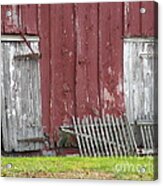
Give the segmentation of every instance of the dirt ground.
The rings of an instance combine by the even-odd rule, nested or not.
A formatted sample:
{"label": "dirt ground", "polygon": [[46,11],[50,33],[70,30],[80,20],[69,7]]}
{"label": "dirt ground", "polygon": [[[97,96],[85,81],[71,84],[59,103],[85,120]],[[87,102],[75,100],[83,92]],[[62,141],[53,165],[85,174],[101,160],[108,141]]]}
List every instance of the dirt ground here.
{"label": "dirt ground", "polygon": [[[41,172],[35,173],[28,173],[30,172],[24,173],[18,173],[13,176],[18,177],[22,177],[26,178],[24,177],[33,178],[48,178],[65,179],[103,179],[110,180],[115,179],[115,178],[114,174],[110,173],[106,173],[94,172],[82,171],[84,172],[74,172],[52,173]],[[13,177],[12,174],[11,176]]]}

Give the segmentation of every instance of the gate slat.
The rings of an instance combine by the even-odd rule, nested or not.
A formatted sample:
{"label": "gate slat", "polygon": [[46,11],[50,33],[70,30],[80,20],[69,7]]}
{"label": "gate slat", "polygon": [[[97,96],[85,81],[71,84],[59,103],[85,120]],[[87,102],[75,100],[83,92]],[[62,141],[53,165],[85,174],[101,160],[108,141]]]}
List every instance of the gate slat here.
{"label": "gate slat", "polygon": [[91,126],[90,127],[91,123],[90,124],[87,116],[85,119],[85,120],[88,133],[88,134],[90,137],[90,144],[91,148],[90,146],[91,154],[91,155],[96,157],[96,154],[93,143],[92,134],[90,129],[92,128],[90,128]]}
{"label": "gate slat", "polygon": [[112,123],[112,121],[109,115],[106,115],[108,125],[109,129],[109,131],[111,138],[112,142],[113,146],[112,144],[113,148],[113,151],[115,156],[119,155],[118,154],[117,148],[115,146],[115,140],[113,134],[114,130],[113,132]]}
{"label": "gate slat", "polygon": [[92,155],[91,150],[89,143],[88,136],[87,138],[86,124],[85,118],[83,118],[81,122],[82,124],[83,133],[86,135],[85,138],[85,144],[88,154],[86,155],[91,156]]}
{"label": "gate slat", "polygon": [[149,137],[150,143],[150,148],[153,149],[154,149],[153,140],[151,133],[151,127],[154,125],[150,126],[147,126],[148,130]]}
{"label": "gate slat", "polygon": [[140,125],[140,129],[143,143],[143,148],[144,146],[145,150],[147,149],[145,139],[144,135],[145,137],[142,125]]}
{"label": "gate slat", "polygon": [[145,137],[147,149],[150,149],[150,145],[148,132],[147,127],[145,124],[144,127]]}
{"label": "gate slat", "polygon": [[120,139],[119,137],[120,140],[119,141],[122,147],[122,152],[123,150],[122,154],[125,155],[126,155],[125,144],[124,145],[124,140],[122,136],[122,132],[120,128],[120,120],[117,118],[115,118],[116,125],[118,130],[119,135]]}
{"label": "gate slat", "polygon": [[80,122],[80,118],[77,118],[77,125],[79,133],[80,135],[81,133],[81,140],[83,148],[83,155],[86,156],[87,156],[87,152],[85,143],[84,138],[82,134],[81,123]]}
{"label": "gate slat", "polygon": [[98,139],[97,137],[98,141],[98,144],[100,148],[100,153],[103,157],[105,155],[102,143],[101,142],[101,136],[100,135],[98,121],[96,116],[94,119],[94,123],[97,135]]}
{"label": "gate slat", "polygon": [[106,155],[109,156],[108,147],[107,149],[106,139],[104,135],[104,129],[102,125],[102,122],[100,118],[98,118],[99,122],[99,127],[101,131],[101,135],[104,146],[105,152]]}
{"label": "gate slat", "polygon": [[76,135],[78,145],[80,154],[83,158],[83,152],[81,144],[81,140],[80,139],[78,130],[76,122],[74,115],[72,118],[73,120],[73,124]]}
{"label": "gate slat", "polygon": [[95,125],[94,125],[92,116],[90,114],[89,120],[90,118],[91,128],[92,132],[95,146],[96,147],[97,155],[98,156],[100,156],[100,151],[97,140],[98,137],[96,132],[95,131]]}
{"label": "gate slat", "polygon": [[111,145],[111,140],[109,136],[109,131],[107,127],[107,125],[104,114],[103,112],[102,116],[102,120],[104,124],[104,128],[106,136],[107,142],[108,140],[109,151],[109,155],[111,155],[112,157],[113,153]]}
{"label": "gate slat", "polygon": [[115,119],[113,115],[111,115],[111,119],[112,121],[113,127],[115,138],[116,143],[118,151],[120,156],[122,156],[122,152],[120,148],[118,137],[117,130],[116,131],[116,126]]}
{"label": "gate slat", "polygon": [[125,126],[124,122],[122,118],[122,116],[120,116],[120,120],[121,122],[120,123],[122,128],[123,138],[124,136],[124,141],[126,149],[126,154],[129,155],[130,153],[130,145],[127,138]]}

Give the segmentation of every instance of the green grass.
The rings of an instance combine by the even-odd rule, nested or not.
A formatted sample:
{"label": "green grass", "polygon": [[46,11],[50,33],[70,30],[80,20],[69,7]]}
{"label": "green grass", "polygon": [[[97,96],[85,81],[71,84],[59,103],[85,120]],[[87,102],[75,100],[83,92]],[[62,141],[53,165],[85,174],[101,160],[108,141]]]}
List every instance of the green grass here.
{"label": "green grass", "polygon": [[[115,179],[148,180],[152,180],[156,179],[154,168],[154,160],[157,160],[152,157],[130,157],[124,158],[116,157],[92,158],[70,157],[2,157],[2,168],[1,175],[4,177],[40,177],[63,178],[79,178],[102,179]],[[12,164],[11,168],[6,167],[7,164]],[[145,172],[142,171],[145,170]]]}

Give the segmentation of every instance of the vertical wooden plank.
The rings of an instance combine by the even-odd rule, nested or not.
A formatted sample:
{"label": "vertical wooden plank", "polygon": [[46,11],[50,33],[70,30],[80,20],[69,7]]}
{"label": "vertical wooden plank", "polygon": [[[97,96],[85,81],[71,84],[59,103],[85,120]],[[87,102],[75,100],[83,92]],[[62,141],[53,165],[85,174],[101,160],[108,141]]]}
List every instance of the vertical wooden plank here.
{"label": "vertical wooden plank", "polygon": [[[32,64],[32,69],[35,69],[31,72],[29,72],[33,75],[32,79],[32,83],[34,88],[33,89],[33,96],[31,101],[32,101],[34,105],[33,106],[33,112],[35,112],[35,114],[33,114],[34,118],[33,119],[33,126],[36,128],[33,128],[34,132],[34,137],[42,138],[43,136],[42,119],[42,110],[41,97],[40,74],[40,65],[38,60],[32,60],[30,61]],[[37,42],[31,42],[31,46],[34,50],[35,51],[39,51],[39,43]],[[35,143],[35,150],[37,150],[42,149],[43,145],[39,141]]]}
{"label": "vertical wooden plank", "polygon": [[158,35],[158,3],[156,2],[150,1],[152,2],[141,2],[141,8],[145,8],[145,13],[143,14],[141,14],[141,28],[142,28],[141,32],[143,36],[153,36],[157,37]]}
{"label": "vertical wooden plank", "polygon": [[130,82],[130,75],[131,71],[130,73],[131,66],[132,64],[130,60],[131,60],[130,55],[132,47],[131,49],[130,44],[129,42],[128,44],[128,42],[124,40],[123,51],[123,71],[124,77],[123,75],[124,81],[124,88],[125,102],[125,106],[126,112],[129,122],[133,121],[133,116],[132,109],[130,107],[131,103],[130,102],[130,94],[131,94],[130,92],[131,90],[130,85],[131,87]]}
{"label": "vertical wooden plank", "polygon": [[2,144],[5,151],[8,152],[9,150],[9,141],[8,130],[7,113],[7,98],[5,83],[5,74],[6,76],[5,68],[5,64],[4,60],[5,56],[5,44],[3,43],[1,43],[2,60],[2,62],[0,64],[1,72],[0,76],[1,74],[1,103],[2,101],[1,110],[1,119],[2,135]]}
{"label": "vertical wooden plank", "polygon": [[41,58],[39,62],[40,62],[40,68],[41,84],[42,110],[42,122],[43,128],[45,133],[49,134],[50,130],[50,101],[51,81],[51,72],[50,67],[51,69],[50,62],[50,5],[45,5],[41,4],[43,5],[38,5],[38,25],[40,40],[40,48]]}
{"label": "vertical wooden plank", "polygon": [[23,32],[26,33],[36,35],[38,35],[38,8],[36,4],[31,4],[29,5],[22,5],[20,6],[21,10],[22,27]]}
{"label": "vertical wooden plank", "polygon": [[[20,62],[22,63],[22,67],[24,71],[24,73],[22,75],[22,83],[21,87],[22,91],[21,94],[21,98],[25,97],[24,98],[22,102],[22,106],[23,120],[23,139],[27,139],[30,138],[30,131],[29,114],[29,83],[29,61],[24,58],[19,61]],[[22,146],[21,147],[21,151],[26,150],[26,151],[30,150],[31,146],[29,142],[30,141],[25,141],[27,142],[21,142]],[[25,51],[28,51],[26,47],[23,47],[23,43],[19,49],[22,53],[23,54],[27,52]],[[23,64],[24,62],[24,66]],[[26,87],[25,85],[26,83]]]}
{"label": "vertical wooden plank", "polygon": [[[32,96],[31,103],[33,103],[33,107],[31,107],[31,117],[33,121],[33,124],[31,128],[33,129],[32,133],[33,137],[36,136],[36,137],[40,137],[39,131],[39,127],[43,125],[42,124],[40,120],[40,114],[41,110],[40,107],[41,103],[39,101],[39,96],[41,92],[40,93],[39,78],[39,66],[38,61],[32,60],[30,60],[31,69],[33,69],[32,73],[30,70],[31,76],[31,80],[30,80],[32,85],[31,86],[32,90],[31,91]],[[39,142],[35,142],[33,145],[35,150],[39,149],[40,145],[40,143]],[[34,48],[34,46],[32,45],[33,47],[31,48]],[[34,75],[35,73],[35,77]]]}
{"label": "vertical wooden plank", "polygon": [[[43,123],[42,125],[43,118],[42,120],[43,115],[42,112],[43,114],[42,109],[42,105],[41,98],[42,100],[41,85],[41,74],[40,65],[39,61],[36,61],[37,69],[36,67],[37,73],[37,79],[38,83],[37,85],[37,89],[36,93],[37,91],[38,101],[38,107],[37,105],[38,111],[38,118],[37,116],[38,120],[37,122],[38,124],[38,137],[46,137],[44,136]],[[39,149],[43,149],[44,145],[44,141],[42,144],[40,141],[39,148]],[[38,44],[36,45],[38,50],[39,50],[39,46]]]}
{"label": "vertical wooden plank", "polygon": [[89,4],[76,4],[75,6],[76,18],[75,27],[76,25],[77,44],[76,42],[77,48],[76,71],[76,98],[77,112],[78,116],[82,116],[87,114],[91,114],[95,116],[99,115],[99,111],[98,82],[97,77],[98,79],[98,46],[97,34],[98,30],[97,21],[98,12],[97,8],[97,4],[93,3]]}
{"label": "vertical wooden plank", "polygon": [[6,16],[5,12],[6,14],[5,10],[5,6],[4,5],[2,6],[1,4],[1,11],[0,9],[1,15],[1,34],[4,34],[5,32],[5,27],[4,29],[5,25],[4,23],[5,21],[4,22]]}
{"label": "vertical wooden plank", "polygon": [[[21,117],[20,112],[21,114],[20,109],[20,99],[19,94],[20,96],[19,89],[20,89],[19,86],[20,81],[19,77],[20,79],[19,73],[20,75],[19,67],[20,69],[20,61],[14,60],[13,58],[13,67],[14,69],[12,75],[13,73],[12,77],[12,81],[14,84],[14,85],[11,92],[13,92],[12,97],[13,105],[15,114],[12,115],[13,119],[14,118],[15,122],[14,126],[16,130],[12,132],[14,133],[12,134],[16,133],[16,140],[18,139],[20,135],[19,130],[19,126],[21,125],[19,119]],[[19,50],[18,44],[16,43],[11,43],[14,44],[15,50],[14,55],[16,55],[17,51],[18,50]],[[19,152],[20,148],[19,144],[17,141],[17,146],[14,147],[14,150],[18,150]],[[9,125],[11,125],[10,123]]]}
{"label": "vertical wooden plank", "polygon": [[153,94],[154,98],[154,113],[153,120],[156,125],[156,132],[155,134],[157,139],[157,135],[158,133],[157,131],[158,127],[157,129],[158,121],[158,73],[159,75],[158,70],[158,41],[155,41],[154,46],[154,56],[152,61],[154,61],[151,63],[155,63],[153,65],[154,76],[154,80],[153,84],[154,90]]}
{"label": "vertical wooden plank", "polygon": [[[26,99],[21,99],[20,110],[21,117],[20,118],[21,126],[19,127],[18,134],[20,137],[21,138],[26,138],[25,133],[25,129],[26,123],[25,125],[26,121],[25,120],[26,116],[23,111],[24,110],[25,100]],[[26,91],[24,91],[24,86],[23,86],[25,82],[24,83],[25,79],[26,78],[21,78],[21,77],[25,76],[23,77],[26,77],[27,73],[27,71],[25,69],[25,65],[21,65],[20,68],[21,73],[20,74],[20,91],[19,89],[20,95],[19,93],[20,97],[21,98],[26,96]],[[27,142],[24,142],[23,145],[20,141],[19,143],[19,147],[20,151],[26,148],[26,145],[28,145]],[[22,93],[25,92],[25,94]],[[20,62],[19,60],[18,62]]]}
{"label": "vertical wooden plank", "polygon": [[63,4],[62,7],[62,42],[61,51],[62,59],[63,67],[62,65],[63,75],[63,82],[62,87],[64,98],[63,96],[64,106],[64,112],[63,123],[70,123],[70,118],[73,114],[74,116],[76,111],[75,95],[75,74],[76,68],[75,70],[76,60],[75,62],[76,57],[75,38],[75,21],[74,8],[73,4]]}
{"label": "vertical wooden plank", "polygon": [[19,6],[15,5],[2,5],[2,10],[1,14],[2,18],[1,17],[2,21],[2,24],[1,22],[2,28],[2,33],[9,33],[7,34],[14,33],[19,33],[19,28],[21,24],[19,21]]}
{"label": "vertical wooden plank", "polygon": [[[146,36],[144,37],[151,36],[158,36],[158,6],[157,2],[152,2],[152,1],[150,2],[125,2],[124,5],[124,36],[128,37],[132,36]],[[141,8],[145,9],[144,12],[141,13]]]}
{"label": "vertical wooden plank", "polygon": [[14,83],[12,79],[12,77],[14,69],[12,62],[13,62],[13,57],[15,50],[14,44],[13,43],[11,44],[7,43],[6,46],[5,66],[6,76],[6,90],[10,90],[5,92],[7,93],[7,116],[9,139],[10,152],[15,150],[15,143],[16,145],[15,138],[15,134],[14,134],[16,127],[14,122],[13,119],[12,115],[13,115],[12,111],[13,107],[13,103],[12,96]]}
{"label": "vertical wooden plank", "polygon": [[[52,86],[51,93],[51,105],[50,103],[51,111],[51,125],[50,132],[52,137],[54,132],[58,133],[58,128],[61,124],[71,122],[71,116],[75,114],[75,102],[74,104],[75,95],[74,91],[75,87],[75,80],[74,82],[75,76],[75,46],[74,41],[75,43],[74,26],[74,19],[73,4],[56,4],[50,6],[50,13],[51,27],[50,33],[51,37],[50,44],[51,54],[50,52],[51,72],[51,88]],[[59,135],[57,133],[55,138]]]}
{"label": "vertical wooden plank", "polygon": [[100,71],[99,75],[100,81],[100,90],[101,104],[103,109],[104,107],[104,112],[107,113],[115,113],[113,114],[118,115],[123,112],[124,112],[123,87],[122,78],[123,65],[122,60],[122,31],[123,22],[122,17],[123,19],[122,11],[123,7],[123,3],[119,3],[116,2],[112,3],[100,3],[99,12],[99,65]]}
{"label": "vertical wooden plank", "polygon": [[141,21],[140,6],[140,2],[124,2],[124,26],[123,24],[124,30],[124,36],[128,37],[133,36],[140,36],[141,34]]}
{"label": "vertical wooden plank", "polygon": [[143,68],[143,64],[140,60],[139,54],[142,48],[141,46],[141,42],[130,42],[129,47],[131,47],[130,52],[131,50],[130,58],[129,67],[130,65],[129,72],[129,78],[128,80],[130,84],[130,107],[132,122],[133,122],[138,119],[136,118],[145,111],[143,109],[144,97],[143,93],[144,87],[144,83],[142,79],[143,74],[142,72]]}
{"label": "vertical wooden plank", "polygon": [[[26,112],[27,114],[27,118],[25,124],[25,133],[26,131],[25,139],[29,139],[32,138],[33,134],[32,126],[30,125],[32,125],[31,114],[31,105],[30,101],[31,103],[30,96],[31,96],[30,93],[31,89],[30,91],[31,87],[30,88],[31,84],[31,81],[30,83],[31,78],[30,75],[31,77],[30,70],[30,60],[26,60],[28,59],[26,57],[23,62],[25,63],[27,73],[26,80],[27,84],[26,88],[27,96],[25,97],[26,99],[26,104],[27,106],[25,110],[23,110],[23,114],[24,113]],[[27,148],[30,152],[33,148],[33,145],[35,148],[35,145],[29,141],[28,142],[28,146]]]}
{"label": "vertical wooden plank", "polygon": [[[22,115],[23,115],[21,107],[21,101],[22,103],[21,94],[21,83],[22,75],[24,76],[23,70],[22,69],[23,67],[19,60],[15,60],[15,62],[14,62],[17,69],[17,86],[16,84],[17,89],[16,104],[17,102],[16,106],[17,122],[18,122],[17,127],[18,131],[17,129],[17,136],[21,138],[22,138]],[[18,142],[18,151],[21,151],[21,145],[19,141]],[[16,50],[15,55],[17,55],[17,51]]]}

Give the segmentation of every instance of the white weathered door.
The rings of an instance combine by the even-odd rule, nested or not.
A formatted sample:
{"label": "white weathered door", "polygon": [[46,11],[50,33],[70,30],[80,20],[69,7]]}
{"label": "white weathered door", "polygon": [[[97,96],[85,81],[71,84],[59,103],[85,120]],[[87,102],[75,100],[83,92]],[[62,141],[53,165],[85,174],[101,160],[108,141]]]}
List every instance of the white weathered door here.
{"label": "white weathered door", "polygon": [[157,81],[157,41],[153,38],[125,38],[124,41],[124,57],[123,61],[124,65],[124,83],[125,101],[127,116],[130,122],[132,123],[136,120],[142,120],[140,119],[151,121],[155,120],[157,117],[157,88],[158,90]]}
{"label": "white weathered door", "polygon": [[[30,49],[25,42],[16,40],[12,41],[3,41],[2,39],[1,46],[2,59],[1,64],[1,74],[2,80],[1,84],[2,116],[2,139],[3,143],[4,151],[9,152],[33,151],[41,149],[43,145],[42,138],[43,140],[43,134],[41,120],[41,111],[40,88],[40,76],[39,65],[37,55],[31,53]],[[29,41],[30,45],[35,54],[39,52],[38,47],[38,41]]]}

